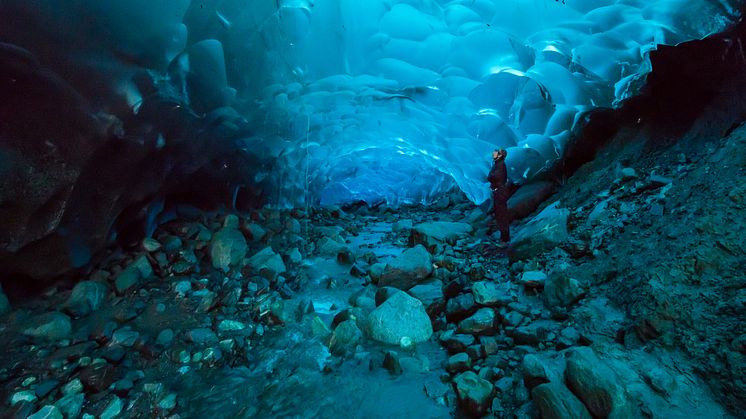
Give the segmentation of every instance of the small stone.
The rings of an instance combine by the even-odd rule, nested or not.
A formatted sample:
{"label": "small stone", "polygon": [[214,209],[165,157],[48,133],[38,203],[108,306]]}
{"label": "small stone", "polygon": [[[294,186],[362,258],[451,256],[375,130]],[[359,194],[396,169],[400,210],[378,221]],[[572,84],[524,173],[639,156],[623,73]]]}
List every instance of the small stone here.
{"label": "small stone", "polygon": [[578,400],[576,396],[560,383],[546,383],[536,386],[531,392],[532,398],[541,414],[541,417],[545,419],[591,419],[591,416],[585,406]]}
{"label": "small stone", "polygon": [[187,340],[198,345],[202,345],[206,346],[213,345],[218,343],[218,339],[214,332],[210,329],[206,328],[198,328],[192,330],[188,332],[187,336]]}
{"label": "small stone", "polygon": [[147,251],[148,252],[155,252],[161,249],[162,246],[160,242],[159,243],[156,239],[150,238],[145,238],[142,243],[143,249]]}
{"label": "small stone", "polygon": [[33,376],[31,376],[26,378],[25,378],[21,384],[23,387],[27,387],[36,382],[37,382],[37,378]]}
{"label": "small stone", "polygon": [[112,419],[117,418],[120,414],[123,407],[123,403],[121,399],[115,396],[112,396],[113,398],[111,402],[107,406],[101,414],[99,419]]}
{"label": "small stone", "polygon": [[13,394],[10,401],[11,406],[14,406],[20,402],[35,402],[37,399],[35,392],[31,390],[23,390],[25,391],[20,391]]}
{"label": "small stone", "polygon": [[84,316],[99,309],[105,300],[108,291],[106,286],[102,283],[91,281],[84,281],[78,283],[73,289],[70,296],[65,304],[65,310],[74,316]]}
{"label": "small stone", "polygon": [[492,333],[495,331],[496,317],[495,310],[491,308],[483,308],[479,310],[472,316],[464,320],[459,323],[458,331],[461,333],[466,333],[475,335]]}
{"label": "small stone", "polygon": [[471,359],[467,353],[463,352],[452,356],[448,359],[446,369],[451,373],[458,373],[466,371],[471,368]]}
{"label": "small stone", "polygon": [[85,401],[85,395],[81,393],[77,394],[73,394],[67,395],[58,400],[55,404],[64,417],[69,418],[78,418],[82,409],[82,407]]}
{"label": "small stone", "polygon": [[288,254],[288,258],[292,263],[297,264],[301,263],[303,261],[303,257],[301,253],[298,248],[292,248]]}
{"label": "small stone", "polygon": [[287,271],[287,269],[282,259],[282,257],[274,252],[271,247],[267,247],[253,255],[248,261],[248,264],[254,272],[260,273],[262,276],[271,281],[276,280],[279,275]]}
{"label": "small stone", "polygon": [[415,348],[415,344],[410,337],[406,336],[402,337],[399,343],[401,349],[407,351],[411,351]]}
{"label": "small stone", "polygon": [[330,352],[335,355],[343,355],[354,351],[355,346],[362,340],[363,336],[355,321],[356,320],[346,320],[348,321],[341,322],[334,330],[329,344]]}
{"label": "small stone", "polygon": [[585,295],[585,291],[579,281],[564,274],[556,274],[547,279],[544,290],[544,297],[547,303],[551,307],[557,306],[566,307],[575,303]]}
{"label": "small stone", "polygon": [[221,332],[228,332],[241,331],[246,329],[246,325],[242,322],[231,320],[224,320],[219,323],[218,330]]}
{"label": "small stone", "polygon": [[175,287],[174,285],[174,290],[178,295],[183,296],[187,294],[188,292],[192,290],[192,288],[191,281],[187,280],[183,280],[176,283]]}
{"label": "small stone", "polygon": [[512,302],[512,297],[503,289],[493,282],[481,281],[483,282],[475,282],[472,286],[472,293],[474,297],[474,301],[478,304],[484,306],[499,306],[506,305]]}
{"label": "small stone", "polygon": [[547,279],[547,275],[543,272],[539,271],[527,271],[522,274],[521,280],[521,284],[526,288],[531,289],[543,289],[545,285]]}
{"label": "small stone", "polygon": [[119,329],[113,333],[111,345],[120,345],[124,347],[133,347],[139,337],[139,332],[128,329]]}
{"label": "small stone", "polygon": [[68,337],[72,331],[72,326],[70,318],[65,314],[58,312],[51,312],[39,315],[32,319],[27,327],[23,331],[24,335],[51,340],[58,340]]}
{"label": "small stone", "polygon": [[453,381],[459,401],[464,409],[474,415],[483,416],[487,413],[492,403],[492,397],[494,390],[492,383],[479,377],[478,375],[471,371],[467,371],[455,377]]}
{"label": "small stone", "polygon": [[452,330],[443,333],[440,337],[440,341],[443,346],[447,349],[449,353],[465,352],[467,347],[473,345],[475,341],[474,336],[469,334],[457,334]]}
{"label": "small stone", "polygon": [[71,395],[81,393],[83,390],[83,385],[79,378],[75,378],[63,386],[61,390],[63,395]]}
{"label": "small stone", "polygon": [[149,261],[146,256],[142,256],[133,262],[133,263],[118,274],[115,279],[115,287],[118,294],[122,294],[131,288],[141,280],[149,278],[153,272]]}
{"label": "small stone", "polygon": [[548,377],[546,369],[543,363],[534,355],[526,355],[523,360],[522,365],[524,383],[529,391],[541,384],[547,383],[551,380]]}
{"label": "small stone", "polygon": [[384,356],[383,365],[381,365],[393,375],[399,375],[403,373],[403,370],[401,366],[399,356],[397,352],[391,351],[386,351]]}
{"label": "small stone", "polygon": [[57,407],[53,405],[46,405],[39,410],[35,413],[27,417],[27,419],[63,419],[63,415]]}
{"label": "small stone", "polygon": [[39,383],[34,389],[35,394],[39,398],[44,398],[59,386],[59,381],[55,379],[49,379]]}
{"label": "small stone", "polygon": [[157,403],[159,408],[162,412],[170,412],[176,407],[177,403],[177,396],[175,393],[171,393]]}
{"label": "small stone", "polygon": [[102,362],[92,364],[91,366],[83,368],[80,372],[78,377],[83,384],[85,389],[91,392],[98,393],[108,389],[115,379],[116,369],[102,360]]}
{"label": "small stone", "polygon": [[163,329],[158,335],[156,340],[156,344],[163,347],[168,347],[172,344],[174,337],[174,331],[171,329]]}
{"label": "small stone", "polygon": [[637,174],[634,168],[633,168],[626,167],[621,170],[621,176],[620,176],[622,180],[626,180],[633,179],[637,177]]}

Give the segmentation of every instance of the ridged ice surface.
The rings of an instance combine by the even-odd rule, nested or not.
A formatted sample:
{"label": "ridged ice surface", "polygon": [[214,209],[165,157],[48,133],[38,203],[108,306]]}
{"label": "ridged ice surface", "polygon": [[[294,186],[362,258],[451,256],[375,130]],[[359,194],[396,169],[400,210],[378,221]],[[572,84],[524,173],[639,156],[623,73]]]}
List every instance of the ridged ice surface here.
{"label": "ridged ice surface", "polygon": [[636,1],[568,0],[564,3],[550,0],[369,0],[315,1],[283,1],[275,20],[284,41],[274,45],[292,70],[276,72],[274,83],[263,91],[262,104],[277,125],[271,128],[279,133],[287,125],[279,170],[283,188],[276,198],[281,201],[331,203],[352,199],[402,201],[425,201],[455,184],[477,203],[489,198],[485,180],[492,148],[507,147],[510,178],[517,182],[527,182],[547,172],[561,158],[580,114],[593,108],[613,106],[639,89],[649,68],[648,54],[659,44],[671,44],[702,37],[726,27],[736,14],[726,2],[695,0]]}
{"label": "ridged ice surface", "polygon": [[[245,168],[276,205],[323,204],[358,199],[393,203],[425,202],[456,186],[477,204],[489,197],[485,180],[492,148],[507,147],[510,178],[523,184],[547,173],[562,156],[581,114],[593,108],[613,106],[636,92],[649,70],[649,53],[659,44],[674,44],[721,31],[737,18],[736,0],[205,0],[73,0],[61,3],[55,0],[6,0],[0,3],[0,11],[14,17],[0,28],[0,40],[26,48],[69,80],[102,112],[118,113],[112,104],[126,103],[136,112],[161,98],[178,103],[224,132],[239,132],[239,143],[255,164]],[[253,126],[250,135],[237,128],[244,122]],[[165,145],[173,141],[164,130]]]}

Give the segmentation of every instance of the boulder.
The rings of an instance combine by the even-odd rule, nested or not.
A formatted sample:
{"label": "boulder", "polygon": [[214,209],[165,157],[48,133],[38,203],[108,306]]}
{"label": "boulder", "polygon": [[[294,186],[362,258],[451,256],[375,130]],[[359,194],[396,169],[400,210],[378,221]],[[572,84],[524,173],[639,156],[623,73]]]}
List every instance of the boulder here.
{"label": "boulder", "polygon": [[617,376],[606,363],[599,359],[590,347],[577,347],[567,351],[567,366],[565,372],[565,381],[574,394],[581,399],[592,415],[605,418],[624,418],[633,417],[629,396],[624,388],[618,382]]}
{"label": "boulder", "polygon": [[543,289],[547,280],[547,276],[544,272],[540,271],[525,271],[521,277],[520,282],[525,288],[530,289]]}
{"label": "boulder", "polygon": [[447,362],[446,369],[451,373],[460,373],[466,371],[470,369],[472,364],[471,359],[467,353],[462,352],[454,355],[449,358]]}
{"label": "boulder", "polygon": [[226,217],[223,228],[214,234],[210,243],[210,257],[214,268],[226,273],[232,268],[239,266],[246,254],[247,248],[247,243],[243,234],[238,228],[238,222],[237,217],[231,215]]}
{"label": "boulder", "polygon": [[286,272],[286,267],[281,256],[275,253],[274,252],[271,247],[267,247],[257,253],[248,260],[248,264],[254,271],[259,273],[266,278],[270,280],[275,280],[279,274]]}
{"label": "boulder", "polygon": [[382,274],[378,282],[378,286],[392,286],[403,290],[407,290],[418,284],[431,275],[433,269],[432,258],[429,252],[421,245],[417,245],[416,247],[406,250],[393,261],[386,265]]}
{"label": "boulder", "polygon": [[441,246],[445,244],[454,245],[458,239],[470,235],[474,228],[469,224],[465,223],[453,222],[437,221],[435,222],[428,222],[416,225],[411,232],[409,240],[410,246],[421,245],[425,246],[429,250],[434,252]]}
{"label": "boulder", "polygon": [[527,389],[531,390],[536,386],[550,382],[545,365],[543,363],[539,358],[534,355],[530,354],[525,356],[522,362],[522,371],[524,383]]}
{"label": "boulder", "polygon": [[568,224],[569,210],[558,207],[559,201],[549,206],[523,226],[513,237],[510,255],[511,259],[516,260],[521,260],[531,258],[551,249],[565,242],[568,238]]}
{"label": "boulder", "polygon": [[356,345],[362,341],[363,335],[361,330],[359,329],[355,320],[347,320],[340,323],[333,331],[329,345],[330,352],[335,355],[345,355],[343,354],[354,352]]}
{"label": "boulder", "polygon": [[138,283],[140,281],[149,278],[153,273],[152,267],[146,256],[141,256],[130,265],[118,274],[115,279],[115,287],[118,294],[122,294]]}
{"label": "boulder", "polygon": [[343,242],[327,237],[323,237],[317,242],[316,246],[317,252],[319,256],[330,257],[336,258],[339,254],[345,252],[349,250],[347,246]]}
{"label": "boulder", "polygon": [[94,281],[84,281],[76,284],[72,291],[70,296],[64,306],[67,312],[74,316],[81,317],[99,309],[105,300],[108,290],[106,286],[102,283]]}
{"label": "boulder", "polygon": [[459,323],[458,332],[461,333],[466,333],[476,335],[494,333],[497,317],[494,309],[490,308],[481,308],[473,315],[465,319]]}
{"label": "boulder", "polygon": [[475,282],[472,286],[472,292],[475,303],[484,306],[505,306],[513,301],[512,297],[506,289],[493,282],[482,281],[480,282]]}
{"label": "boulder", "polygon": [[493,384],[486,380],[481,378],[472,371],[467,371],[455,377],[453,381],[460,405],[468,412],[479,417],[486,415],[492,403],[492,398],[494,390]]}
{"label": "boulder", "polygon": [[559,306],[566,307],[575,303],[583,297],[585,292],[579,281],[564,274],[555,274],[548,278],[545,283],[544,290],[544,297],[546,302],[550,307]]}
{"label": "boulder", "polygon": [[541,203],[545,202],[554,191],[555,183],[548,181],[539,181],[528,184],[522,186],[512,195],[508,201],[508,208],[511,219],[515,220],[523,218],[529,215],[535,211]]}
{"label": "boulder", "polygon": [[31,320],[23,330],[23,334],[37,338],[52,340],[57,340],[69,337],[72,331],[71,319],[65,314],[58,312],[49,312],[35,317]]}
{"label": "boulder", "polygon": [[591,416],[586,408],[565,386],[560,383],[545,383],[537,386],[531,391],[531,396],[543,419],[591,419]]}
{"label": "boulder", "polygon": [[371,313],[368,319],[368,325],[370,336],[375,340],[389,344],[399,345],[402,338],[408,337],[415,343],[427,341],[432,335],[433,331],[431,322],[421,302],[405,293],[401,292],[391,296]]}

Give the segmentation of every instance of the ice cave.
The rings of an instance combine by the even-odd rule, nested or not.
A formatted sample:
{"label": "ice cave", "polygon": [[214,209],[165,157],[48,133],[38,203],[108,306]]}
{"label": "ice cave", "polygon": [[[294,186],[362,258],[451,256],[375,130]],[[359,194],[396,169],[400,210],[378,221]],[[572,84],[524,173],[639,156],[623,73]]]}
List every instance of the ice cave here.
{"label": "ice cave", "polygon": [[0,0],[0,346],[0,418],[544,418],[739,418],[746,412],[746,41],[745,2],[731,0]]}

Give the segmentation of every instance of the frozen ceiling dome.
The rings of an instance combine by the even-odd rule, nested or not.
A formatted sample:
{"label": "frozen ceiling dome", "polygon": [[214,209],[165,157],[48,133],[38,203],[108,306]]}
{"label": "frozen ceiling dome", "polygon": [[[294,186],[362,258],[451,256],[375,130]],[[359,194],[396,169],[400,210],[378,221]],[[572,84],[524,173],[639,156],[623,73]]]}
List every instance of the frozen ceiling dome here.
{"label": "frozen ceiling dome", "polygon": [[[477,204],[489,198],[486,183],[490,151],[496,147],[507,147],[510,178],[517,182],[528,182],[548,172],[562,156],[580,114],[596,107],[609,107],[634,94],[649,69],[648,54],[659,44],[675,44],[723,30],[737,16],[733,2],[710,0],[568,0],[563,2],[551,0],[319,0],[279,2],[278,28],[286,33],[285,44],[275,42],[273,54],[282,55],[284,68],[276,68],[272,85],[265,89],[260,102],[273,118],[275,133],[287,127],[275,174],[282,184],[276,197],[280,204],[333,203],[357,199],[372,201],[384,199],[392,203],[428,200],[456,185]],[[254,141],[266,136],[264,131]]]}

